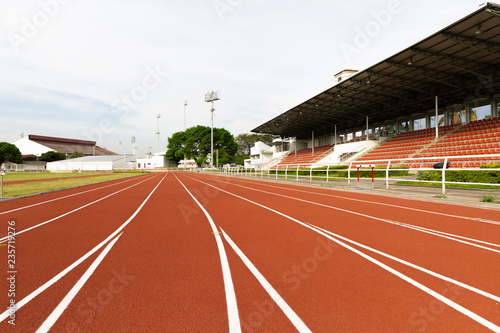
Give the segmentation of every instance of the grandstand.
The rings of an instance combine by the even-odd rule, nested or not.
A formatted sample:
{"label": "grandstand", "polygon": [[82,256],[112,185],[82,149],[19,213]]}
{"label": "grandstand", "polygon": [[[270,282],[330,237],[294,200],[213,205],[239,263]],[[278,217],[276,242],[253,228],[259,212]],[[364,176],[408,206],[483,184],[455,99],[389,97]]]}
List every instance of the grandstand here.
{"label": "grandstand", "polygon": [[273,168],[282,168],[287,166],[285,165],[309,165],[314,163],[320,160],[332,152],[334,145],[326,145],[322,146],[314,147],[314,153],[312,148],[307,148],[301,149],[296,152],[292,152],[287,156],[277,165]]}
{"label": "grandstand", "polygon": [[[317,165],[328,156],[335,156],[334,164],[369,161],[386,161],[390,159],[393,164],[428,167],[437,161],[425,158],[450,157],[451,167],[475,167],[500,160],[499,156],[489,156],[500,153],[500,120],[499,116],[500,87],[500,5],[493,3],[484,3],[479,9],[441,30],[388,58],[362,71],[352,71],[352,76],[336,81],[332,87],[255,128],[252,132],[276,135],[293,142],[287,155],[278,157],[268,165],[283,169],[292,164]],[[485,119],[474,120],[478,114]],[[404,161],[413,158],[419,161]]]}

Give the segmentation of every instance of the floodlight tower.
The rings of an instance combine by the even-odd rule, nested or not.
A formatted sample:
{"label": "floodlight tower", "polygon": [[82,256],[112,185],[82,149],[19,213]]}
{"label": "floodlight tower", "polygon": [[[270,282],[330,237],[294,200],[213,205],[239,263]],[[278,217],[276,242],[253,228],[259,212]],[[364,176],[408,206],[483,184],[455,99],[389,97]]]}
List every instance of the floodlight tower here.
{"label": "floodlight tower", "polygon": [[220,91],[210,91],[212,92],[207,92],[205,96],[205,102],[211,102],[211,152],[210,161],[211,165],[211,169],[213,169],[213,119],[214,115],[213,112],[215,111],[214,106],[214,101],[220,100]]}
{"label": "floodlight tower", "polygon": [[157,137],[157,154],[159,157],[159,146],[160,136],[159,123],[159,119],[161,116],[161,115],[159,112],[157,115],[157,133],[156,131]]}
{"label": "floodlight tower", "polygon": [[184,103],[184,131],[186,131],[186,107],[188,104],[187,100],[185,100]]}
{"label": "floodlight tower", "polygon": [[136,140],[135,136],[132,136],[131,139],[133,154],[135,158],[136,156],[136,146],[135,144]]}

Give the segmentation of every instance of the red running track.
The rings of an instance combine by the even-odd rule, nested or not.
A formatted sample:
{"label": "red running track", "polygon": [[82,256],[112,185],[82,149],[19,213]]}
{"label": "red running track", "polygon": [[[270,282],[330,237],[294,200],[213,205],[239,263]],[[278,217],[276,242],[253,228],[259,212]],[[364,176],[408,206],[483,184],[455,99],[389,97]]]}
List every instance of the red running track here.
{"label": "red running track", "polygon": [[[7,244],[8,221],[15,221],[15,244],[0,247],[0,267],[6,277],[14,277],[12,286],[6,278],[0,280],[0,299],[5,310],[13,299],[18,309],[11,316],[8,310],[1,315],[0,331],[5,332],[234,332],[461,332],[500,331],[500,264],[500,220],[498,211],[340,191],[200,174],[179,172],[152,175],[0,203],[0,243]],[[9,273],[7,251],[15,249],[15,273]]]}

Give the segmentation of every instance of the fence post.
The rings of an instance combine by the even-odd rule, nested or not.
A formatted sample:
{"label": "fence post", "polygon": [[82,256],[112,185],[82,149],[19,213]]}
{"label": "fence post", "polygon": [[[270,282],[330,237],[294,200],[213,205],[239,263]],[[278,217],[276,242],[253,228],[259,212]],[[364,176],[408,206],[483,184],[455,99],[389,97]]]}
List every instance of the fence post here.
{"label": "fence post", "polygon": [[329,184],[329,166],[331,165],[328,165],[327,168],[326,176],[327,180],[326,178],[326,184]]}
{"label": "fence post", "polygon": [[374,188],[374,167],[372,164],[372,188]]}
{"label": "fence post", "polygon": [[312,183],[312,164],[310,167],[310,183]]}
{"label": "fence post", "polygon": [[445,159],[442,170],[442,194],[444,195],[446,194],[445,181],[445,175],[447,164],[447,159],[449,158],[445,158]]}
{"label": "fence post", "polygon": [[359,169],[360,169],[358,165],[357,167],[357,178],[358,188],[360,185],[360,178]]}
{"label": "fence post", "polygon": [[390,164],[390,160],[389,160],[387,165],[386,172],[386,189],[389,189],[389,172]]}
{"label": "fence post", "polygon": [[278,178],[278,168],[276,168],[276,181]]}
{"label": "fence post", "polygon": [[351,182],[350,177],[350,172],[352,164],[352,162],[349,163],[348,174],[348,185],[350,188],[350,180]]}
{"label": "fence post", "polygon": [[287,163],[285,170],[285,181],[287,181],[287,175],[288,165]]}
{"label": "fence post", "polygon": [[297,165],[296,177],[296,181],[299,182],[299,171],[300,165]]}

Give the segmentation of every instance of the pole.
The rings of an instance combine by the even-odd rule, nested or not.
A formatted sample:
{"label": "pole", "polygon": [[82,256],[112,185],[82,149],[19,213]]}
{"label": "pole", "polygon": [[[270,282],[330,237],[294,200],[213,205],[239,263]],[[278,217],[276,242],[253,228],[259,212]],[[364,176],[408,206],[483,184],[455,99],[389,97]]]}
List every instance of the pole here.
{"label": "pole", "polygon": [[437,139],[439,135],[438,124],[438,96],[436,96],[435,99],[435,125],[436,137]]}
{"label": "pole", "polygon": [[314,131],[312,131],[312,154],[314,157],[314,144],[315,146],[314,137]]}
{"label": "pole", "polygon": [[213,135],[213,117],[214,107],[214,103],[212,100],[211,105],[212,105],[211,112],[211,159],[210,157],[211,163],[211,169],[213,169]]}
{"label": "pole", "polygon": [[372,188],[374,188],[374,168],[372,165]]}
{"label": "pole", "polygon": [[297,155],[297,137],[295,137],[295,158]]}
{"label": "pole", "polygon": [[3,171],[0,171],[1,175],[1,179],[0,184],[1,182],[0,188],[1,186],[0,193],[0,199],[3,199]]}
{"label": "pole", "polygon": [[368,135],[369,127],[369,120],[367,115],[366,118],[366,139],[368,142],[369,138],[369,133]]}
{"label": "pole", "polygon": [[159,157],[159,143],[160,139],[159,122],[160,114],[158,114],[157,117],[157,134],[156,132],[157,136],[157,154]]}
{"label": "pole", "polygon": [[360,180],[359,169],[359,165],[357,168],[357,176],[358,188],[359,186]]}
{"label": "pole", "polygon": [[184,105],[184,131],[186,131],[186,112],[187,100],[185,100]]}
{"label": "pole", "polygon": [[335,125],[334,140],[334,145],[338,144],[337,143],[337,126]]}

